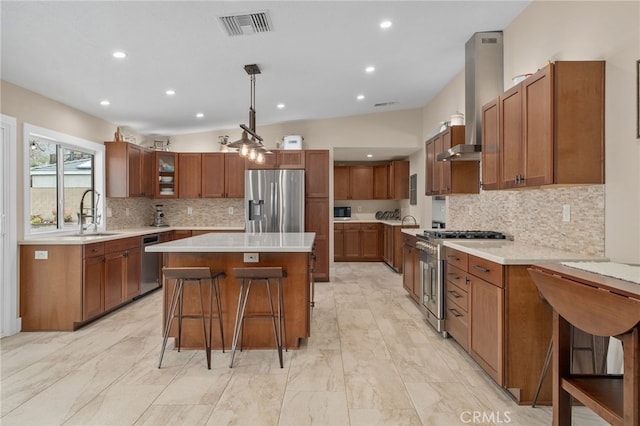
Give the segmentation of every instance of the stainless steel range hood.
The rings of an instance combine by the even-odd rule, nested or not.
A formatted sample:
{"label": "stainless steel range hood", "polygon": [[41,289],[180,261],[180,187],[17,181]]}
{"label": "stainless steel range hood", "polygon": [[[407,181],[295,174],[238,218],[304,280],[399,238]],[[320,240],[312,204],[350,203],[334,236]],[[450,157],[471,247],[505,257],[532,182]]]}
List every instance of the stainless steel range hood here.
{"label": "stainless steel range hood", "polygon": [[503,77],[503,36],[501,31],[475,33],[468,41],[465,46],[465,144],[457,145],[442,153],[437,154],[437,161],[479,161],[481,156],[482,132],[481,122],[482,118],[482,106],[503,92],[504,88]]}

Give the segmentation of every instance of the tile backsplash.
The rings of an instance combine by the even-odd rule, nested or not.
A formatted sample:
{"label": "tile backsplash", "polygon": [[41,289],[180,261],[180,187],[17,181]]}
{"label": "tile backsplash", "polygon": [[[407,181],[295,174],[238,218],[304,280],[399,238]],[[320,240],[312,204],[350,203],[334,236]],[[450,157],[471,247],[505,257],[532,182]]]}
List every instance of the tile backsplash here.
{"label": "tile backsplash", "polygon": [[[156,204],[162,204],[165,222],[172,226],[190,226],[194,227],[207,226],[244,226],[244,199],[164,199],[152,200],[144,198],[108,198],[106,207],[111,209],[112,216],[107,219],[107,230],[145,227],[150,225],[153,221]],[[191,214],[187,211],[191,208]],[[233,212],[229,213],[231,208]]]}
{"label": "tile backsplash", "polygon": [[[604,255],[605,249],[604,237],[605,233],[604,215],[605,197],[604,185],[510,191],[483,191],[477,195],[447,197],[447,229],[474,229],[500,231],[513,237],[515,241],[592,255]],[[563,207],[568,205],[570,209],[570,222],[563,221]]]}

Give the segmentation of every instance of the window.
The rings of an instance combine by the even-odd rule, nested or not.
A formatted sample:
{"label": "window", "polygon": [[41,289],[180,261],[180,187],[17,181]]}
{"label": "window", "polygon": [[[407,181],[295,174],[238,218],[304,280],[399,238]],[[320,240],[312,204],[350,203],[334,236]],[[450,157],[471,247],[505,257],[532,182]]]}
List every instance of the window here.
{"label": "window", "polygon": [[86,194],[84,200],[85,214],[88,208],[95,208],[96,217],[103,217],[104,203],[100,195],[104,193],[104,146],[85,140],[28,124],[24,124],[25,164],[25,183],[24,230],[25,236],[41,235],[55,232],[76,230],[78,226],[78,216],[82,196]]}

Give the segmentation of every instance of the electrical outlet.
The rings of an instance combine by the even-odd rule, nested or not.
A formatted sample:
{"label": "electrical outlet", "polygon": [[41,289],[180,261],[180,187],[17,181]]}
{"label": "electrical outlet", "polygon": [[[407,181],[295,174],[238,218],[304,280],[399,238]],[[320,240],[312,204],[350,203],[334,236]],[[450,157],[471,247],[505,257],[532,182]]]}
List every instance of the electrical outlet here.
{"label": "electrical outlet", "polygon": [[125,216],[128,216],[126,217],[130,216],[130,210],[129,208],[125,208]]}
{"label": "electrical outlet", "polygon": [[48,258],[48,251],[44,250],[45,251],[36,250],[35,253],[34,258],[36,259],[43,260],[47,260]]}
{"label": "electrical outlet", "polygon": [[569,204],[564,204],[566,205],[563,205],[562,215],[563,219],[563,222],[570,222],[571,218],[571,209]]}
{"label": "electrical outlet", "polygon": [[358,213],[362,212],[362,206],[357,206],[357,212],[360,212]]}
{"label": "electrical outlet", "polygon": [[193,208],[191,207],[187,207],[187,213],[188,215],[192,215],[193,213]]}
{"label": "electrical outlet", "polygon": [[112,216],[112,208],[108,207],[106,210],[106,216],[109,218],[113,217]]}
{"label": "electrical outlet", "polygon": [[257,253],[244,253],[244,262],[247,263],[258,263],[259,261],[259,254]]}
{"label": "electrical outlet", "polygon": [[234,213],[234,209],[233,207],[229,207],[228,209],[228,213],[229,215],[233,215]]}

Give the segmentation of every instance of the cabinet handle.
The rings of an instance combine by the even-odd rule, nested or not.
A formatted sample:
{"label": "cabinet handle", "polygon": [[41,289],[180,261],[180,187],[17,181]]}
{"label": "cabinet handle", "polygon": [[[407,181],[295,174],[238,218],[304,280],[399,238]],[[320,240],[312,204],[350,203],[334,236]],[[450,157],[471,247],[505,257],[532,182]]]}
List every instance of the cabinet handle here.
{"label": "cabinet handle", "polygon": [[456,318],[462,316],[462,314],[461,314],[456,310],[452,308],[449,309],[449,310]]}
{"label": "cabinet handle", "polygon": [[128,251],[125,251],[123,255],[124,258],[128,258],[129,254]]}
{"label": "cabinet handle", "polygon": [[478,265],[474,265],[473,268],[480,271],[484,273],[489,273],[490,271],[491,270],[482,267]]}
{"label": "cabinet handle", "polygon": [[448,273],[448,275],[449,279],[458,280],[460,280],[460,276],[459,276],[456,274],[452,273]]}
{"label": "cabinet handle", "polygon": [[453,255],[448,255],[447,258],[450,259],[457,261],[461,260],[457,257]]}
{"label": "cabinet handle", "polygon": [[452,290],[448,292],[452,295],[451,296],[457,299],[461,297],[456,291]]}

